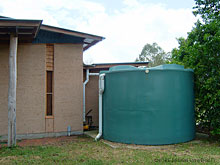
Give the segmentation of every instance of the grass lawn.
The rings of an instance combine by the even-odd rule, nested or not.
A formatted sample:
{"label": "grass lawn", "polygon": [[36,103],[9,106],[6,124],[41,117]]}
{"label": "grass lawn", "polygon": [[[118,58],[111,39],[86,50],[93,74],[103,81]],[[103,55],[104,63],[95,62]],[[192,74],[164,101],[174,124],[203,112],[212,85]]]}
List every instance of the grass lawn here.
{"label": "grass lawn", "polygon": [[1,144],[0,151],[0,164],[89,164],[93,165],[100,164],[178,164],[176,163],[185,164],[190,164],[188,163],[198,164],[202,163],[207,164],[220,164],[220,142],[210,142],[206,140],[199,140],[192,142],[182,144],[178,144],[170,146],[165,147],[145,148],[134,149],[126,147],[126,145],[121,145],[123,146],[117,148],[113,148],[103,143],[102,141],[96,142],[91,138],[86,136],[77,136],[70,140],[66,141],[65,140],[56,142],[54,143],[35,146],[27,146],[11,148],[11,149],[6,147]]}

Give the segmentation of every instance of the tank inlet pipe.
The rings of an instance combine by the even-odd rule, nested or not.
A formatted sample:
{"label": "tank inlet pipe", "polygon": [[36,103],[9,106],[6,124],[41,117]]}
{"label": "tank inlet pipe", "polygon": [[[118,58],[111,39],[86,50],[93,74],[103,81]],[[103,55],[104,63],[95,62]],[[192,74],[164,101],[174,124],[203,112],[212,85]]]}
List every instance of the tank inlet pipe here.
{"label": "tank inlet pipe", "polygon": [[99,76],[99,73],[89,73],[89,69],[87,69],[86,72],[86,79],[83,83],[83,122],[87,121],[86,120],[85,117],[85,89],[86,85],[89,81],[89,76]]}
{"label": "tank inlet pipe", "polygon": [[100,139],[102,135],[102,98],[104,90],[104,80],[105,74],[100,74],[99,79],[99,132],[95,139],[96,141]]}

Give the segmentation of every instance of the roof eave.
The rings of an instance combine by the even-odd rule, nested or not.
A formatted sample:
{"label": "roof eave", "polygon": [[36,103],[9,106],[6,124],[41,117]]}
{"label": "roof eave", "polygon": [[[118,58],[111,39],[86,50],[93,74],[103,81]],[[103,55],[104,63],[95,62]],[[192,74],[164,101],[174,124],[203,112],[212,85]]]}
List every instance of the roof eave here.
{"label": "roof eave", "polygon": [[[105,39],[104,37],[90,34],[76,31],[71,30],[57,27],[46,25],[42,24],[44,25],[41,25],[40,29],[44,30],[49,31],[60,33],[67,34],[65,35],[70,35],[82,38],[84,39],[84,42],[85,46],[83,46],[83,51],[88,50],[88,49],[96,44],[101,41]],[[88,41],[88,39],[92,41],[90,42],[86,42],[87,39]]]}
{"label": "roof eave", "polygon": [[36,38],[40,29],[52,32],[65,34],[68,35],[78,37],[83,39],[83,51],[87,50],[99,42],[105,39],[104,37],[90,34],[76,31],[71,30],[57,27],[53,26],[46,25],[42,24],[42,20],[37,20],[19,19],[15,19],[1,16],[0,19],[0,26],[2,29],[3,27],[6,32],[6,34],[9,34],[10,32],[7,27],[14,28],[20,27],[18,28],[32,27],[34,28],[34,32],[32,37],[33,39]]}
{"label": "roof eave", "polygon": [[56,32],[65,34],[70,35],[71,35],[83,38],[87,38],[96,40],[100,41],[106,38],[103,38],[105,37],[90,34],[76,31],[71,30],[57,27],[53,26],[51,26],[43,24],[41,27],[42,30],[46,30]]}
{"label": "roof eave", "polygon": [[30,26],[40,26],[42,24],[42,20],[35,20],[19,19],[12,19],[4,18],[0,18],[0,26],[3,27],[7,27],[12,26],[10,27],[19,26],[25,27]]}
{"label": "roof eave", "polygon": [[28,37],[29,39],[33,39],[36,37],[42,23],[42,20],[33,20],[19,19],[1,18],[0,19],[0,35],[6,36],[5,40],[4,38],[5,41],[9,39],[7,36],[10,34],[14,34],[19,36],[19,40],[20,39]]}

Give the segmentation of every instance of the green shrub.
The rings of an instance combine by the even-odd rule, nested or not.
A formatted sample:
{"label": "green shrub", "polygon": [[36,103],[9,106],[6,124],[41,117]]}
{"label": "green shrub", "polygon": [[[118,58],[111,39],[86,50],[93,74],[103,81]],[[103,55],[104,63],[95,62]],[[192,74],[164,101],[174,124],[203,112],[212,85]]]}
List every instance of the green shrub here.
{"label": "green shrub", "polygon": [[195,77],[195,106],[197,123],[204,128],[208,128],[211,134],[216,135],[220,135],[220,15],[220,2],[217,0],[195,0],[196,4],[194,14],[199,15],[203,18],[203,22],[197,21],[197,22],[191,32],[188,33],[188,37],[186,39],[182,38],[178,39],[179,44],[178,48],[173,49],[172,54],[172,63],[178,63],[183,65],[186,67],[194,69]]}

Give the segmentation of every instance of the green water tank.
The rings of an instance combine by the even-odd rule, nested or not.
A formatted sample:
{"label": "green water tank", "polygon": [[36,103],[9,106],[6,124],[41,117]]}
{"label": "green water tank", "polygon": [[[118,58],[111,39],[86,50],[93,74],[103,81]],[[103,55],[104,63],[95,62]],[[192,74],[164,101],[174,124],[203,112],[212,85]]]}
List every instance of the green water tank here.
{"label": "green water tank", "polygon": [[150,68],[138,68],[130,66],[120,66],[112,67],[109,71],[105,72],[105,90],[103,94],[103,138],[110,141],[125,143],[151,145],[159,145],[179,143],[192,140],[195,136],[194,102],[193,77],[193,70],[184,68],[183,66],[174,64],[168,64]]}

